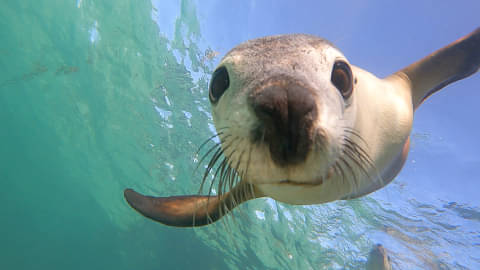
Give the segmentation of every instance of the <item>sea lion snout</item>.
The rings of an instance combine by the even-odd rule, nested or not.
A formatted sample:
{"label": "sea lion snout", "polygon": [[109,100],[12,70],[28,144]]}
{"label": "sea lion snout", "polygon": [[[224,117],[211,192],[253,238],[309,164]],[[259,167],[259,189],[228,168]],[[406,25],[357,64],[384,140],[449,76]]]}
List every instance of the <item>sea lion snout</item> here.
{"label": "sea lion snout", "polygon": [[270,153],[274,162],[281,166],[297,164],[305,160],[313,142],[313,124],[317,116],[317,109],[313,95],[313,91],[306,85],[300,81],[292,79],[288,77],[282,76],[283,77],[270,79],[254,90],[249,97],[249,102],[259,121],[259,125],[252,131],[252,141],[256,143],[265,143],[269,145]]}

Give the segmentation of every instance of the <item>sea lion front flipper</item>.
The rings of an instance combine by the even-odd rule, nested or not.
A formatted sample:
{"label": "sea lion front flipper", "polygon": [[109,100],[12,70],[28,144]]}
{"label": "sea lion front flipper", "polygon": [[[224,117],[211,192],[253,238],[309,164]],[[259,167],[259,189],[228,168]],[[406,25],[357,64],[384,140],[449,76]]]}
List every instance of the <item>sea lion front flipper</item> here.
{"label": "sea lion front flipper", "polygon": [[129,205],[144,216],[169,226],[184,227],[202,226],[210,224],[216,221],[235,207],[245,201],[256,198],[261,196],[255,187],[249,184],[244,183],[240,183],[229,192],[219,196],[202,196],[198,195],[184,196],[158,197],[146,196],[138,193],[131,189],[125,189],[124,195]]}
{"label": "sea lion front flipper", "polygon": [[415,110],[427,98],[432,94],[449,84],[461,79],[468,77],[478,71],[480,67],[480,28],[477,28],[475,31],[443,48],[438,50],[433,53],[414,63],[394,74],[402,77],[407,76],[411,86],[412,96],[412,100]]}

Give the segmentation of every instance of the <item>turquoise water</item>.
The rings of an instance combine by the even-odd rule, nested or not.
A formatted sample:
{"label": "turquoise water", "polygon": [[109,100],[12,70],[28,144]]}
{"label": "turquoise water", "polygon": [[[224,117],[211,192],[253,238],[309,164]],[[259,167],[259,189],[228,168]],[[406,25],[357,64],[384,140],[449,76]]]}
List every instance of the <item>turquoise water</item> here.
{"label": "turquoise water", "polygon": [[[212,49],[203,36],[196,3],[189,1],[174,2],[122,1],[39,1],[35,3],[8,0],[1,3],[0,86],[0,177],[2,184],[0,203],[2,245],[0,253],[0,269],[362,269],[372,244],[380,242],[387,248],[397,269],[480,269],[479,243],[480,211],[475,207],[449,201],[433,200],[416,200],[404,190],[402,179],[395,182],[389,191],[357,200],[315,206],[295,207],[264,199],[249,202],[236,210],[236,218],[198,229],[180,229],[163,226],[145,219],[128,207],[123,197],[123,188],[130,187],[144,193],[160,196],[197,193],[202,173],[193,173],[198,159],[194,152],[213,131],[207,94],[208,80],[218,58],[208,57]],[[165,12],[172,7],[176,14]]]}

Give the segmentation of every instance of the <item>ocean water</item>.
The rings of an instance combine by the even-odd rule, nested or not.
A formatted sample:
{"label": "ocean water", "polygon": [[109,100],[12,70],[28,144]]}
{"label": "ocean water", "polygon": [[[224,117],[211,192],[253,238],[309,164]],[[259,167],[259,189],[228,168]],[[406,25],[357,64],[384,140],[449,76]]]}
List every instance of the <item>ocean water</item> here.
{"label": "ocean water", "polygon": [[[209,39],[203,34],[200,2],[188,1],[23,1],[3,0],[0,10],[0,124],[0,217],[0,269],[363,269],[370,249],[375,243],[382,243],[388,251],[395,269],[480,269],[480,212],[478,200],[465,202],[429,195],[409,184],[416,175],[413,170],[403,173],[385,190],[360,199],[315,206],[292,206],[265,199],[252,200],[235,210],[235,217],[203,228],[189,229],[167,227],[143,218],[129,207],[123,197],[123,190],[129,187],[146,194],[161,196],[197,193],[202,173],[195,170],[199,158],[194,154],[202,142],[214,133],[207,90],[210,75],[219,59],[230,48],[212,48]],[[428,151],[429,145],[443,143],[427,134],[413,133],[413,157],[430,158],[438,153]]]}

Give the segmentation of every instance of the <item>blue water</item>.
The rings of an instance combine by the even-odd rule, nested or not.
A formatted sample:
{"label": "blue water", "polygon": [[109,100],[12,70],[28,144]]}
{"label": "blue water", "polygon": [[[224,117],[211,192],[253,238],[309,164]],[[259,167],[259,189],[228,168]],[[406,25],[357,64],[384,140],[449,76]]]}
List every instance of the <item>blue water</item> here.
{"label": "blue water", "polygon": [[[480,208],[478,198],[478,159],[472,155],[469,163],[448,156],[451,143],[438,136],[423,132],[417,125],[412,138],[414,145],[406,168],[398,178],[384,190],[360,199],[315,206],[291,206],[268,199],[259,199],[246,203],[235,210],[235,218],[203,228],[181,229],[167,227],[143,218],[129,207],[123,199],[123,189],[129,186],[143,193],[161,196],[197,193],[202,172],[194,172],[198,159],[194,152],[213,131],[207,92],[209,77],[220,57],[234,44],[249,36],[241,31],[241,14],[249,14],[250,18],[261,12],[261,7],[226,8],[232,21],[221,23],[214,20],[222,5],[209,1],[205,7],[194,1],[21,1],[5,0],[0,5],[0,68],[0,178],[2,184],[0,194],[0,234],[2,238],[0,250],[0,269],[362,269],[372,244],[382,243],[389,253],[395,269],[480,269]],[[470,183],[474,188],[442,187],[429,190],[435,178],[450,173],[460,183]],[[422,164],[431,159],[448,160],[448,164],[455,164],[455,171],[423,169]],[[258,26],[266,32],[273,23],[268,23]],[[298,25],[298,31],[309,31]],[[232,31],[226,32],[230,22]]]}

